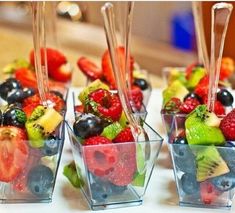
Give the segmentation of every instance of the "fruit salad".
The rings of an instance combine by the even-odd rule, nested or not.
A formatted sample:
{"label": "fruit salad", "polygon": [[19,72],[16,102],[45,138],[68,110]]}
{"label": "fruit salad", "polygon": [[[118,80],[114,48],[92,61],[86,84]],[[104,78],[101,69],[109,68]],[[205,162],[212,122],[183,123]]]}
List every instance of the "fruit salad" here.
{"label": "fruit salad", "polygon": [[[90,81],[93,81],[98,79],[108,85],[112,89],[116,89],[116,84],[112,67],[110,56],[108,50],[106,50],[102,57],[101,63],[101,67],[100,67],[86,57],[80,57],[77,62],[77,65],[84,75],[85,74]],[[130,69],[132,73],[132,88],[131,95],[134,103],[137,110],[140,110],[143,103],[146,107],[147,105],[151,91],[151,85],[149,81],[147,72],[139,67],[137,63],[134,62],[134,58],[130,56]],[[119,47],[118,49],[119,61],[122,68],[124,71],[125,63],[125,53],[123,47]]]}
{"label": "fruit salad", "polygon": [[62,122],[65,111],[65,102],[58,92],[50,92],[46,94],[47,106],[43,105],[37,92],[34,87],[25,87],[17,78],[11,77],[0,84],[0,97],[1,101],[0,116],[0,185],[3,190],[0,194],[0,199],[4,202],[33,202],[50,201],[54,187],[56,175],[63,144],[63,127]]}
{"label": "fruit salad", "polygon": [[[208,98],[209,79],[208,75],[203,67],[199,65],[194,65],[187,68],[185,72],[181,72],[173,71],[173,72],[169,79],[169,83],[166,89],[163,90],[163,101],[161,114],[168,134],[169,132],[172,121],[174,114],[182,114],[182,120],[185,114],[190,114],[198,105],[203,104],[207,104]],[[230,111],[231,111],[233,103],[233,97],[230,91],[226,86],[226,81],[231,75],[234,71],[234,63],[232,59],[228,58],[223,58],[221,68],[220,77],[219,88],[217,92],[217,100],[215,103],[215,111],[216,115],[224,115]]]}
{"label": "fruit salad", "polygon": [[[89,204],[92,209],[98,209],[111,208],[117,206],[139,205],[142,201],[142,197],[146,188],[149,179],[151,175],[151,171],[154,165],[154,160],[158,153],[161,146],[162,140],[148,125],[144,124],[150,141],[135,142],[132,132],[122,108],[117,91],[110,91],[109,86],[97,79],[81,91],[78,96],[81,103],[79,106],[75,105],[75,119],[72,123],[72,128],[68,127],[69,134],[75,162],[65,167],[64,173],[75,187],[81,187]],[[150,146],[150,152],[146,146],[147,142]],[[77,178],[74,174],[76,168]]]}
{"label": "fruit salad", "polygon": [[170,147],[174,168],[176,181],[181,205],[188,205],[218,208],[231,208],[232,200],[235,190],[235,163],[234,159],[235,153],[235,135],[234,131],[235,123],[235,110],[233,110],[226,115],[218,117],[215,113],[208,111],[206,105],[198,105],[185,119],[181,124],[179,120],[175,119],[172,126],[170,138]]}
{"label": "fruit salad", "polygon": [[[48,82],[50,90],[58,91],[64,95],[67,91],[67,85],[70,81],[72,76],[72,70],[71,66],[67,61],[67,59],[63,53],[55,49],[50,48],[46,48],[47,68],[48,68],[49,82]],[[11,75],[19,81],[23,87],[32,88],[35,90],[38,90],[35,69],[35,61],[34,51],[32,50],[29,55],[29,60],[23,59],[17,59],[3,68],[3,72],[7,75]],[[41,61],[42,65],[45,65],[44,58],[44,49],[41,49]]]}

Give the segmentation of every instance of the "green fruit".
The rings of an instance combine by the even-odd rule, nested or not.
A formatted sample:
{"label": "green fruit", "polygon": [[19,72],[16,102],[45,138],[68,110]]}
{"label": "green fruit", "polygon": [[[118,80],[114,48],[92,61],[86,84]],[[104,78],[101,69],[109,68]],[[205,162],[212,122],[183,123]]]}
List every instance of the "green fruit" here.
{"label": "green fruit", "polygon": [[48,135],[54,131],[55,131],[56,127],[60,124],[63,119],[63,118],[55,109],[51,108],[47,108],[42,106],[37,106],[34,110],[32,114],[28,120],[25,125],[29,141],[30,146],[34,148],[38,148],[43,147],[44,143],[44,141]]}
{"label": "green fruit", "polygon": [[123,110],[120,118],[119,121],[119,122],[122,127],[125,128],[129,123]]}
{"label": "green fruit", "polygon": [[105,84],[98,79],[96,80],[91,83],[80,92],[79,97],[78,97],[80,101],[84,104],[89,94],[90,93],[98,89],[104,89],[109,90],[109,89],[108,85]]}
{"label": "green fruit", "polygon": [[6,74],[10,74],[14,73],[16,69],[23,68],[28,68],[30,65],[28,61],[24,59],[18,59],[16,60],[11,63],[7,65],[3,68],[3,72]]}
{"label": "green fruit", "polygon": [[[212,126],[210,125],[214,123],[215,122],[210,120],[212,117],[209,113],[206,107],[206,105],[200,105],[188,116],[185,122],[186,133],[186,137],[189,144],[202,145],[222,145],[225,143],[225,139],[223,134],[221,130],[216,126]],[[210,126],[208,125],[207,125],[209,122]],[[209,121],[206,120],[209,118]],[[215,123],[217,122],[216,120]]]}
{"label": "green fruit", "polygon": [[145,154],[143,149],[141,145],[142,144],[138,144],[138,142],[136,148],[137,148],[136,153],[136,159],[137,165],[137,169],[140,174],[144,173],[145,169],[146,169],[145,166],[146,166],[145,163]]}
{"label": "green fruit", "polygon": [[201,182],[213,177],[216,177],[225,174],[229,172],[229,169],[227,165],[220,155],[217,149],[213,146],[211,146],[204,148],[204,147],[199,150],[196,155],[197,175],[197,181]]}
{"label": "green fruit", "polygon": [[76,168],[75,162],[71,162],[71,163],[65,166],[63,172],[64,176],[67,177],[71,184],[76,188],[81,188],[84,184],[84,182],[82,178],[81,177],[81,173],[80,175],[81,171],[80,168],[77,166]]}
{"label": "green fruit", "polygon": [[173,82],[163,91],[163,105],[165,105],[171,98],[176,97],[174,98],[179,98],[182,102],[184,98],[189,92],[187,89],[180,81],[177,80]]}
{"label": "green fruit", "polygon": [[189,77],[187,84],[187,86],[189,89],[193,89],[206,74],[206,72],[204,68],[202,67],[197,67],[193,69],[192,72]]}
{"label": "green fruit", "polygon": [[122,127],[119,123],[120,122],[115,122],[111,124],[104,128],[102,134],[101,132],[101,136],[103,136],[111,140],[112,140],[121,132],[123,128]]}
{"label": "green fruit", "polygon": [[143,187],[144,187],[145,182],[146,172],[142,173],[144,174],[139,174],[138,171],[135,175],[135,176],[131,184],[134,186]]}
{"label": "green fruit", "polygon": [[187,80],[186,80],[185,76],[185,72],[182,72],[175,68],[174,68],[170,70],[169,81],[168,79],[168,84],[170,84],[174,81],[176,80],[180,81],[183,85],[186,85]]}

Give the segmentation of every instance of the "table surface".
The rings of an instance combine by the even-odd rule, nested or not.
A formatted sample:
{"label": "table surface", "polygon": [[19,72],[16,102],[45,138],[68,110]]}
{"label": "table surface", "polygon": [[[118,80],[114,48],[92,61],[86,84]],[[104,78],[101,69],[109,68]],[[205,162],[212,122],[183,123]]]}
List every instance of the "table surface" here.
{"label": "table surface", "polygon": [[[167,148],[168,147],[164,144],[159,156],[153,173],[142,205],[133,207],[105,210],[105,213],[113,212],[111,213],[129,211],[129,213],[141,213],[146,212],[151,213],[162,212],[169,213],[167,212],[182,213],[198,213],[221,212],[230,212],[226,210],[218,210],[183,207],[178,206],[178,198],[172,170]],[[47,212],[62,213],[85,212],[92,212],[88,207],[79,190],[72,187],[62,173],[64,165],[72,160],[72,154],[69,145],[68,137],[66,137],[64,149],[59,169],[52,203],[32,204],[0,204],[0,213],[38,213]],[[164,135],[160,114],[161,100],[161,91],[156,89],[152,93],[149,104],[147,109],[150,116],[147,117],[147,122],[157,131],[162,135]],[[68,99],[68,108],[67,119],[70,119],[72,115],[72,100],[71,91],[76,91],[78,88],[71,88]],[[235,208],[231,208],[232,213],[235,209]]]}

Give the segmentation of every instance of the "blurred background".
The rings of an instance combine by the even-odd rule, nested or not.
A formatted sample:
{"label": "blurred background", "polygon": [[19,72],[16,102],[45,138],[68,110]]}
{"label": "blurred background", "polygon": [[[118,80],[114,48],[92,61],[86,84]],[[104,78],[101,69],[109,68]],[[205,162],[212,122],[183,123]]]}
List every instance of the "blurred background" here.
{"label": "blurred background", "polygon": [[[182,2],[178,1],[170,2],[161,2],[135,2],[135,6],[132,33],[132,39],[131,52],[135,59],[143,68],[147,70],[157,78],[156,86],[161,85],[161,71],[164,66],[186,66],[196,61],[196,45],[193,18],[191,8],[191,2]],[[103,52],[107,48],[100,9],[105,2],[90,2],[58,1],[56,2],[47,2],[47,15],[48,19],[47,26],[47,36],[48,46],[54,46],[60,49],[67,55],[75,70],[74,74],[73,84],[79,86],[84,81],[83,76],[78,74],[76,64],[76,60],[81,56],[90,57],[100,65]],[[0,53],[1,51],[0,64],[1,67],[15,59],[21,57],[28,57],[29,52],[32,48],[32,35],[30,2],[0,2]],[[204,2],[203,7],[207,42],[209,45],[210,31],[210,12],[211,2]],[[231,45],[226,43],[224,55],[233,56],[233,51],[231,51]],[[53,36],[52,30],[57,28],[57,37]],[[234,33],[231,26],[229,28],[229,34]],[[120,3],[114,2],[116,9]],[[56,25],[51,21],[55,17]]]}

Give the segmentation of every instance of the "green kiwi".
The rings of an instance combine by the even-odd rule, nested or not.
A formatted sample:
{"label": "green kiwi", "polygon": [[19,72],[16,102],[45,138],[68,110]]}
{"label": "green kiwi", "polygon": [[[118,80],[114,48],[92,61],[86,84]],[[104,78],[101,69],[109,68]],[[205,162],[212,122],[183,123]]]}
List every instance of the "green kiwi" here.
{"label": "green kiwi", "polygon": [[104,128],[102,133],[100,134],[103,136],[111,140],[113,140],[122,130],[123,129],[119,122],[115,122],[111,124]]}
{"label": "green kiwi", "polygon": [[227,165],[220,155],[218,151],[215,146],[208,146],[208,147],[200,149],[197,153],[196,155],[197,175],[197,181],[201,182],[213,177],[216,177],[225,174],[229,172],[229,169]]}
{"label": "green kiwi", "polygon": [[29,140],[29,144],[34,148],[38,148],[43,147],[44,143],[44,141],[49,134],[53,132],[63,119],[63,118],[55,109],[51,108],[46,108],[42,106],[37,106],[39,107],[36,107],[32,114],[26,123],[26,129],[28,136]]}
{"label": "green kiwi", "polygon": [[205,68],[199,67],[195,67],[197,68],[194,68],[190,76],[189,77],[187,84],[187,88],[189,89],[193,89],[206,74]]}

